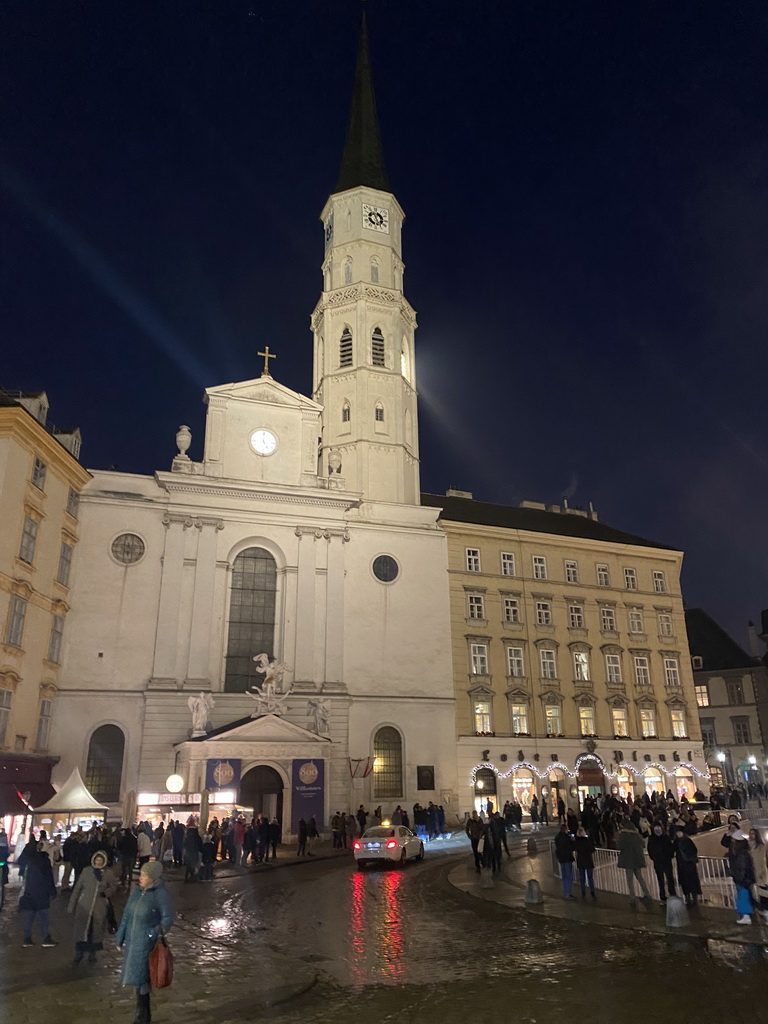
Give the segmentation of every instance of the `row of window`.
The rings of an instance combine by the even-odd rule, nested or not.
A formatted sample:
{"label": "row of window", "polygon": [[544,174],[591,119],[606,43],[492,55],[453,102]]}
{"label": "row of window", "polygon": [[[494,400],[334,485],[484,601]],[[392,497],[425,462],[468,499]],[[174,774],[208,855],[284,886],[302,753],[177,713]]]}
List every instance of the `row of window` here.
{"label": "row of window", "polygon": [[[19,559],[30,565],[34,562],[39,526],[38,521],[27,514],[24,521],[19,551]],[[65,586],[69,586],[69,581],[74,549],[73,545],[65,541],[61,543],[60,554],[56,578],[58,582]]]}
{"label": "row of window", "polygon": [[[379,400],[374,407],[374,422],[383,423],[385,419],[384,406]],[[342,406],[341,413],[341,419],[342,423],[349,423],[351,420],[351,406],[349,401],[345,401]]]}
{"label": "row of window", "polygon": [[[351,284],[353,279],[353,261],[351,257],[346,257],[343,264],[343,280],[344,284]],[[379,277],[380,265],[378,260],[375,257],[370,259],[369,268],[370,279],[371,283],[379,283]]]}
{"label": "row of window", "polygon": [[[489,676],[489,651],[487,643],[471,642],[470,647],[471,674],[482,676]],[[506,664],[508,677],[527,677],[523,646],[506,646]],[[539,648],[539,678],[553,680],[558,678],[558,651],[548,648]],[[646,655],[632,655],[632,666],[635,685],[649,688],[652,684],[650,658]],[[584,649],[572,651],[573,669],[573,679],[577,682],[591,680],[590,653]],[[604,653],[605,679],[610,684],[620,684],[624,682],[622,667],[622,655],[618,653]],[[678,657],[662,656],[664,678],[666,687],[678,688],[682,684]]]}
{"label": "row of window", "polygon": [[[18,595],[12,595],[10,603],[5,635],[5,643],[9,646],[21,648],[23,644],[24,631],[28,606],[28,600]],[[60,661],[63,636],[64,616],[54,613],[52,620],[47,660],[57,665]]]}
{"label": "row of window", "polygon": [[[486,734],[495,732],[491,699],[483,698],[473,701],[475,733]],[[528,703],[510,703],[509,708],[512,734],[531,734]],[[560,702],[544,705],[545,732],[548,737],[563,736],[562,708]],[[630,739],[627,706],[610,707],[613,736]],[[596,736],[596,709],[591,703],[578,707],[580,732],[582,736]],[[656,708],[639,708],[641,734],[644,739],[658,736]],[[687,725],[685,709],[680,708],[670,709],[671,732],[674,738],[687,738]]]}
{"label": "row of window", "polygon": [[[52,713],[52,701],[48,699],[41,699],[35,743],[35,750],[40,751],[48,750],[48,746]],[[8,729],[12,705],[13,691],[5,688],[0,688],[0,748],[5,747],[8,737]],[[26,744],[26,737],[17,737],[17,748],[23,750]]]}
{"label": "row of window", "polygon": [[[752,744],[750,719],[746,716],[730,718],[733,731],[733,743],[748,746]],[[704,745],[713,748],[724,742],[722,734],[719,741],[716,734],[715,723],[714,719],[701,719],[702,736]]]}
{"label": "row of window", "polygon": [[[35,487],[44,492],[47,474],[47,464],[38,457],[34,459],[30,481]],[[70,487],[69,489],[66,510],[69,515],[76,519],[78,517],[79,505],[79,495],[77,491]]]}
{"label": "row of window", "polygon": [[[727,700],[728,704],[736,706],[745,704],[745,696],[743,683],[739,680],[729,680],[725,682]],[[698,706],[703,707],[709,707],[711,703],[708,683],[701,684],[697,683],[695,687],[696,698]],[[694,658],[694,668],[697,668]]]}
{"label": "row of window", "polygon": [[[520,598],[504,596],[502,600],[502,613],[504,622],[510,624],[522,624]],[[469,594],[467,598],[467,618],[471,620],[486,620],[486,599],[484,594]],[[540,626],[554,626],[552,602],[538,599],[535,603],[535,623]],[[585,607],[581,602],[568,604],[568,627],[574,629],[585,629]],[[628,631],[632,634],[646,634],[644,610],[636,607],[628,610]],[[617,632],[617,618],[615,609],[611,606],[602,606],[600,610],[600,627],[603,632]],[[656,622],[659,636],[670,637],[674,636],[672,615],[666,612],[656,614]]]}
{"label": "row of window", "polygon": [[[542,580],[550,579],[546,555],[531,555],[531,573],[533,579]],[[500,570],[502,576],[518,576],[516,555],[510,552],[500,552]],[[567,583],[577,584],[581,582],[579,563],[575,560],[569,559],[564,561],[563,580]],[[467,572],[482,572],[480,548],[466,547],[465,554]],[[607,564],[597,563],[595,567],[595,576],[597,585],[603,587],[611,587],[610,569]],[[627,566],[623,571],[623,580],[625,589],[635,591],[639,589],[637,570]],[[658,593],[667,593],[667,583],[664,571],[655,569],[652,573],[653,592]]]}

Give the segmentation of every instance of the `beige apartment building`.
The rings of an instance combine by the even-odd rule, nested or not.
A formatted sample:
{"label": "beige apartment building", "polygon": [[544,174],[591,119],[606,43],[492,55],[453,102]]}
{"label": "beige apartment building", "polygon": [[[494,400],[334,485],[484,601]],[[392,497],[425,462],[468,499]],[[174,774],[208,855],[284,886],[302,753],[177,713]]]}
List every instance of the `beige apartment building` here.
{"label": "beige apartment building", "polygon": [[28,394],[0,392],[0,624],[0,819],[20,811],[18,792],[36,806],[53,794],[49,776],[56,759],[50,755],[48,739],[59,674],[63,635],[67,616],[73,558],[78,539],[78,494],[91,475],[78,462],[80,431],[58,431],[47,422],[48,402],[45,393]]}
{"label": "beige apartment building", "polygon": [[587,795],[613,791],[621,794],[668,790],[691,797],[697,789],[708,791],[708,774],[703,753],[680,587],[681,552],[603,525],[595,512],[528,502],[512,508],[475,501],[469,493],[451,490],[444,496],[423,494],[421,503],[442,507],[441,523],[448,536],[453,658],[455,684],[460,812],[492,803],[498,807],[514,797],[527,809],[535,792],[555,809],[558,796],[573,807]]}

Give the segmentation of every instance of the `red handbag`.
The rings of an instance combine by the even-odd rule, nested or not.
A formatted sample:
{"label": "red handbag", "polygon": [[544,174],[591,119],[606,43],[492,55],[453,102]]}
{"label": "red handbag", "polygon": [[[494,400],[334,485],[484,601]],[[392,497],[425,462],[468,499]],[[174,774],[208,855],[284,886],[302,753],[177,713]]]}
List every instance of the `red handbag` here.
{"label": "red handbag", "polygon": [[150,983],[153,988],[158,989],[170,986],[173,979],[173,955],[163,932],[149,955],[149,965]]}

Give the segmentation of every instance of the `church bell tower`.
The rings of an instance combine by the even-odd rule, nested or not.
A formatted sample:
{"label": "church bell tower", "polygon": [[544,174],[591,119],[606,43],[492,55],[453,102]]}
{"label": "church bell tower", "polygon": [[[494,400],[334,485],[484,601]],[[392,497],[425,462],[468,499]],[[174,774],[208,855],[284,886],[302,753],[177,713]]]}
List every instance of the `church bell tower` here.
{"label": "church bell tower", "polygon": [[321,472],[328,473],[329,465],[338,467],[348,490],[362,492],[364,499],[418,505],[420,500],[414,337],[417,316],[403,294],[402,227],[405,214],[392,193],[384,163],[369,57],[367,27],[363,18],[350,116],[338,184],[321,213],[325,241],[322,294],[310,321],[314,340],[313,398],[322,405]]}

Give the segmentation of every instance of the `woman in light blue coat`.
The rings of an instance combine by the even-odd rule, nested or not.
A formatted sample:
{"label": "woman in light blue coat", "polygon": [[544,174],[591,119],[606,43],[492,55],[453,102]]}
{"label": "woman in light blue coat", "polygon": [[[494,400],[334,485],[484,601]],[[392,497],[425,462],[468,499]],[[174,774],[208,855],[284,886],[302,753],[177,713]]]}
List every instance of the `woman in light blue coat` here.
{"label": "woman in light blue coat", "polygon": [[115,937],[117,948],[124,951],[125,956],[121,973],[122,984],[137,988],[137,1000],[134,1024],[150,1024],[150,989],[149,956],[161,934],[168,931],[173,923],[173,914],[162,877],[162,864],[158,861],[150,861],[141,866],[138,888],[134,890],[125,908],[121,922]]}

